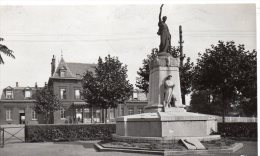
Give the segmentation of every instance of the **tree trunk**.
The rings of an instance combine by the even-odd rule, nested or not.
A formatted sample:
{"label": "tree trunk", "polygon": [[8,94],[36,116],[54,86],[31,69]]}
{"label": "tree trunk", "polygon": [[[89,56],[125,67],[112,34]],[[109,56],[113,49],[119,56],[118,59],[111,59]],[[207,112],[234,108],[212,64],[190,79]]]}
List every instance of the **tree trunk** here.
{"label": "tree trunk", "polygon": [[222,101],[222,122],[225,123],[225,118],[228,101],[227,99],[223,94]]}
{"label": "tree trunk", "polygon": [[105,114],[104,119],[105,119],[105,123],[107,123],[107,107],[105,110]]}
{"label": "tree trunk", "polygon": [[185,94],[181,94],[182,102],[182,104],[186,105],[186,103]]}
{"label": "tree trunk", "polygon": [[50,120],[50,116],[49,113],[46,113],[46,124],[49,124]]}
{"label": "tree trunk", "polygon": [[104,123],[105,122],[104,118],[106,118],[104,116],[105,112],[104,114],[104,110],[105,109],[101,108],[101,123]]}
{"label": "tree trunk", "polygon": [[93,105],[91,108],[91,123],[93,123]]}

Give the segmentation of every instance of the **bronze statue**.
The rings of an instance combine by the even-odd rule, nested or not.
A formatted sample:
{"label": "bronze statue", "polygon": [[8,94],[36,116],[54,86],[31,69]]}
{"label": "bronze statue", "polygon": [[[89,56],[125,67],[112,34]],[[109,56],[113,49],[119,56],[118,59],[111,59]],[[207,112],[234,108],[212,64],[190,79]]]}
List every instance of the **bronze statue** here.
{"label": "bronze statue", "polygon": [[160,34],[160,39],[159,52],[168,52],[169,48],[170,50],[171,44],[171,35],[168,28],[167,24],[165,23],[167,19],[166,15],[165,17],[164,15],[162,19],[161,16],[163,4],[162,4],[160,8],[159,19],[159,24],[158,22],[159,29],[157,33],[159,36]]}

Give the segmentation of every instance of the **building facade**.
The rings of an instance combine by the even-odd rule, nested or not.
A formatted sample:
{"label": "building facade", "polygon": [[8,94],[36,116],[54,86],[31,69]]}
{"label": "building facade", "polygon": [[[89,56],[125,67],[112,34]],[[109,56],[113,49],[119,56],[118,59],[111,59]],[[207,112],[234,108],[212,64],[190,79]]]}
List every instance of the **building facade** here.
{"label": "building facade", "polygon": [[55,59],[53,55],[52,63],[51,76],[48,83],[49,87],[53,87],[52,88],[54,92],[58,96],[62,103],[62,107],[61,111],[54,112],[54,123],[93,123],[101,122],[102,117],[103,113],[107,115],[107,122],[114,122],[116,117],[126,115],[136,114],[139,113],[143,113],[144,108],[147,104],[147,95],[135,89],[133,95],[130,100],[126,101],[125,104],[120,104],[117,108],[113,109],[108,109],[106,114],[101,112],[105,110],[95,107],[91,108],[89,106],[83,99],[80,94],[82,89],[81,79],[86,71],[94,72],[96,64],[92,64],[76,63],[65,62],[64,58],[62,57],[56,69],[55,66]]}
{"label": "building facade", "polygon": [[19,87],[17,82],[15,87],[13,87],[9,86],[4,89],[0,100],[0,125],[7,124],[36,124],[40,121],[38,121],[38,117],[35,111],[34,112],[34,107],[36,100],[35,101],[36,95],[36,90],[41,88],[37,88],[37,84],[33,87]]}
{"label": "building facade", "polygon": [[[144,108],[147,104],[147,98],[146,94],[138,90],[134,90],[131,98],[123,104],[119,104],[117,108],[107,110],[105,114],[103,109],[95,107],[91,108],[89,106],[83,99],[81,95],[82,86],[81,81],[83,76],[86,71],[95,71],[96,64],[74,63],[66,62],[62,56],[56,68],[56,60],[54,55],[51,62],[51,75],[48,81],[48,87],[52,88],[55,94],[61,102],[62,106],[61,110],[53,113],[52,120],[54,124],[84,123],[97,123],[102,122],[103,117],[102,115],[106,114],[107,122],[114,122],[116,117],[120,116],[136,114],[144,112]],[[0,124],[32,124],[45,123],[39,114],[38,116],[33,109],[36,102],[36,90],[39,89],[37,86],[33,87],[18,87],[18,83],[17,86],[12,88],[10,86],[4,89],[0,102]]]}

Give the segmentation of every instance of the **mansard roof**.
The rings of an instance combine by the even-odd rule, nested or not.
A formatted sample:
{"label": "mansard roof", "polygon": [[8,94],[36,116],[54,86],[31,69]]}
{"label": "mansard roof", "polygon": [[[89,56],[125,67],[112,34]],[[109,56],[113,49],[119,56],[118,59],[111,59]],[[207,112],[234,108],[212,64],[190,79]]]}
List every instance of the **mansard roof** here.
{"label": "mansard roof", "polygon": [[30,86],[24,87],[13,87],[9,86],[5,88],[4,87],[1,97],[0,101],[1,100],[5,100],[6,98],[6,91],[11,91],[9,90],[13,91],[13,98],[10,100],[8,101],[15,100],[25,100],[25,91],[29,90],[32,91],[32,97],[29,99],[33,99],[37,98],[35,97],[36,91],[39,89],[43,89],[40,87],[28,87]]}

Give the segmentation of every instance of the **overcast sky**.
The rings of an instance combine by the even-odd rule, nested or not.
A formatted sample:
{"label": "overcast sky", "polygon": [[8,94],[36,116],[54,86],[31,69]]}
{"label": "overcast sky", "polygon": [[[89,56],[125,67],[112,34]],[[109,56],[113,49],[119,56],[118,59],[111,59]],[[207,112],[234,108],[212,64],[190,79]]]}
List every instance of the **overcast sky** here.
{"label": "overcast sky", "polygon": [[[15,82],[19,82],[19,86],[34,86],[36,81],[40,87],[47,82],[51,72],[51,66],[50,66],[52,55],[56,55],[57,63],[61,56],[62,51],[65,62],[96,63],[99,56],[103,58],[109,54],[112,56],[118,56],[120,61],[128,66],[128,75],[131,83],[135,84],[138,68],[142,66],[142,61],[151,50],[159,46],[159,36],[156,34],[158,29],[158,17],[160,5],[152,4],[154,5],[93,5],[71,6],[0,6],[0,36],[5,39],[4,44],[14,51],[15,59],[9,58],[3,55],[5,64],[0,66],[0,89],[10,86],[15,86]],[[182,24],[184,44],[184,53],[194,61],[196,60],[198,52],[203,52],[212,44],[216,44],[219,40],[228,41],[233,40],[237,44],[245,44],[245,48],[249,50],[256,49],[256,10],[254,4],[215,4],[193,5],[168,4],[164,5],[162,14],[168,17],[167,24],[170,30],[172,37],[172,45],[178,46],[178,27]]]}

